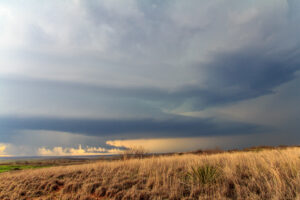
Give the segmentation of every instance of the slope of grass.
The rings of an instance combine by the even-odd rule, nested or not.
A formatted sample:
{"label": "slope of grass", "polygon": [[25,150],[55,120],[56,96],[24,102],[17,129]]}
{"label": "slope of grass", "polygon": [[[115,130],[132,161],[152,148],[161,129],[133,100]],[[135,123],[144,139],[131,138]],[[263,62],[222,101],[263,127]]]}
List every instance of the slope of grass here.
{"label": "slope of grass", "polygon": [[63,199],[82,200],[105,199],[174,199],[264,199],[300,199],[300,148],[289,148],[278,150],[266,150],[255,152],[245,152],[223,153],[212,155],[195,155],[189,154],[157,157],[141,159],[134,159],[114,161],[104,161],[96,163],[73,166],[64,166],[4,173],[0,174],[0,199]]}

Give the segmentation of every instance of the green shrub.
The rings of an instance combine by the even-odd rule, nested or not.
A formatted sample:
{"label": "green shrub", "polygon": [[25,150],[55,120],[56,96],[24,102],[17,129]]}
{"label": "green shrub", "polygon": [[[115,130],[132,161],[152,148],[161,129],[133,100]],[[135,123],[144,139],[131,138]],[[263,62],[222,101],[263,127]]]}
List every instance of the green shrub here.
{"label": "green shrub", "polygon": [[205,166],[191,167],[191,169],[187,174],[188,179],[194,184],[206,185],[207,184],[215,183],[220,176],[220,169],[214,166],[210,165],[203,165]]}

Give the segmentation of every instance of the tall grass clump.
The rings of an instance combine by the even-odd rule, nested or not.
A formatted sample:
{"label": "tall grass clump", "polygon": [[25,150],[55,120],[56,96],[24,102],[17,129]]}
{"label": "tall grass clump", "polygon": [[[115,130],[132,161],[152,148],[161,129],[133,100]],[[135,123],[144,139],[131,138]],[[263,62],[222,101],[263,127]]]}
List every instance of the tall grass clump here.
{"label": "tall grass clump", "polygon": [[188,180],[190,180],[192,184],[205,185],[209,184],[216,183],[221,174],[220,170],[218,167],[207,164],[206,165],[194,167],[192,166],[190,171],[187,174]]}

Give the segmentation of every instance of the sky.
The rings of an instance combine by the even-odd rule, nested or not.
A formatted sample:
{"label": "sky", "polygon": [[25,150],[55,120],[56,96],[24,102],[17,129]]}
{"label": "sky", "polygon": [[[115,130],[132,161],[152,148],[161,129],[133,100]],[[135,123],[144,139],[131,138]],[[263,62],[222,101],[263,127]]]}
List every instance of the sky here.
{"label": "sky", "polygon": [[178,0],[100,0],[41,1],[27,0],[0,0],[0,157],[15,156],[43,156],[94,155],[116,154],[127,148],[141,146],[149,152],[177,152],[211,148],[233,149],[259,145],[298,145],[300,141],[300,71],[300,0],[247,0],[243,1],[191,0],[184,1]]}

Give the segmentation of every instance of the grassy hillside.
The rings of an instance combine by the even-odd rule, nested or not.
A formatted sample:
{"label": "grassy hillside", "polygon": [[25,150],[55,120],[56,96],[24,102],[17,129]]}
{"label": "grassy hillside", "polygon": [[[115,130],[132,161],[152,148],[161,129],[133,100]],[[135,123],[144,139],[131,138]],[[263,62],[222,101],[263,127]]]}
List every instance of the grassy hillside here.
{"label": "grassy hillside", "polygon": [[0,173],[0,199],[96,199],[300,199],[300,148],[292,148],[243,152],[223,153],[212,155],[196,155],[190,154],[156,157],[150,158],[113,161],[104,161],[80,165],[55,167]]}

